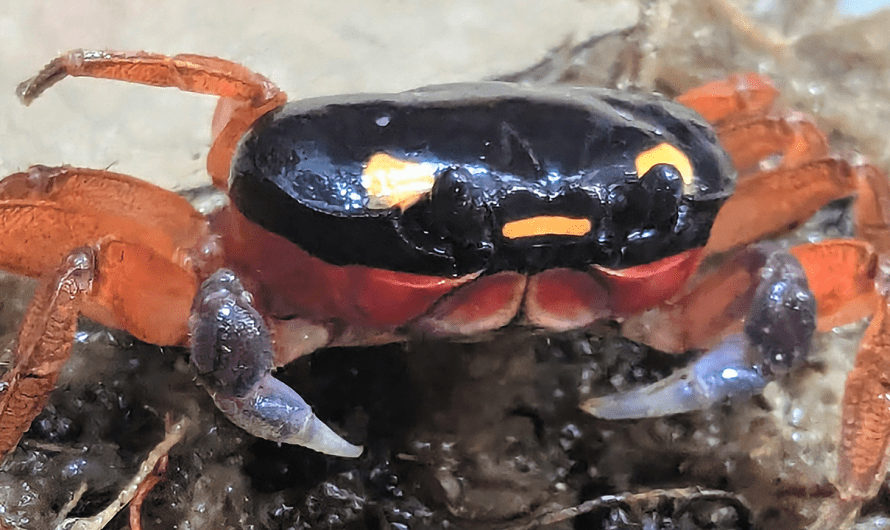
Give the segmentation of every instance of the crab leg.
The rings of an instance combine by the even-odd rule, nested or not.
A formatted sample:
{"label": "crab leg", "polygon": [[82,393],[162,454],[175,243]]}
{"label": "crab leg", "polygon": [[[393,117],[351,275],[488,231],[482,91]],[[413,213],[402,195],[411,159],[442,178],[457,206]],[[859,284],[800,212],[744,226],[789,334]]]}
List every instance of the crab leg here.
{"label": "crab leg", "polygon": [[[870,166],[852,166],[844,161],[829,157],[827,139],[809,116],[792,112],[777,112],[772,109],[778,93],[768,79],[755,74],[747,74],[708,84],[683,94],[677,100],[697,111],[713,124],[720,140],[741,173],[734,194],[721,209],[712,229],[706,253],[711,254],[723,252],[793,228],[831,201],[854,194],[857,189],[857,177]],[[756,171],[761,161],[777,167],[764,171]],[[778,165],[769,158],[780,157]]]}
{"label": "crab leg", "polygon": [[820,208],[833,200],[854,194],[857,190],[856,169],[843,160],[827,158],[791,168],[781,167],[774,170],[761,172],[739,179],[736,190],[720,210],[714,224],[705,253],[714,254],[738,247],[767,236],[784,232],[809,218]]}
{"label": "crab leg", "polygon": [[180,196],[131,177],[100,170],[35,166],[26,172],[13,174],[0,181],[0,269],[42,279],[43,283],[25,316],[14,353],[15,365],[6,373],[0,393],[0,456],[16,445],[20,436],[41,409],[69,353],[78,315],[82,314],[105,325],[126,330],[142,340],[158,344],[184,344],[190,306],[204,270],[218,266],[219,251],[205,220]]}
{"label": "crab leg", "polygon": [[770,78],[753,73],[746,74],[733,75],[723,80],[716,81],[696,87],[677,97],[678,102],[694,110],[711,123],[715,123],[730,117],[742,114],[763,114],[773,105],[779,94]]}
{"label": "crab leg", "polygon": [[70,75],[118,80],[146,85],[177,88],[184,91],[221,96],[214,122],[214,141],[208,156],[208,170],[216,186],[224,190],[227,186],[229,165],[238,142],[255,120],[267,112],[284,104],[287,96],[268,79],[236,63],[214,57],[186,54],[172,56],[143,52],[131,52],[72,50],[56,58],[34,77],[22,83],[16,90],[23,103],[29,104],[51,86]]}
{"label": "crab leg", "polygon": [[842,446],[839,456],[839,468],[838,484],[842,498],[855,498],[866,499],[875,495],[885,474],[890,438],[890,409],[888,405],[890,382],[890,299],[883,297],[860,345],[855,364],[847,379],[843,401]]}
{"label": "crab leg", "polygon": [[40,279],[50,275],[74,247],[93,246],[100,250],[96,259],[102,278],[83,305],[83,313],[88,317],[108,326],[127,330],[142,340],[158,344],[178,344],[184,342],[187,331],[186,321],[199,278],[217,266],[220,252],[206,221],[182,197],[132,177],[99,170],[35,166],[27,172],[14,174],[0,181],[0,223],[4,228],[0,243],[0,269]]}
{"label": "crab leg", "polygon": [[721,144],[732,157],[734,165],[739,171],[746,173],[756,168],[757,163],[773,155],[781,155],[781,166],[788,168],[795,167],[807,162],[828,157],[829,153],[827,138],[813,121],[802,113],[788,113],[781,116],[768,115],[738,118],[717,124],[716,128]]}
{"label": "crab leg", "polygon": [[890,255],[890,181],[882,171],[871,165],[857,166],[858,187],[855,208],[856,233],[858,237],[869,242],[874,250],[880,255],[885,256]]}
{"label": "crab leg", "polygon": [[[862,503],[876,494],[887,473],[888,453],[890,446],[890,407],[888,403],[890,384],[890,294],[885,270],[883,275],[873,282],[878,292],[872,292],[874,315],[862,339],[853,368],[847,377],[842,404],[841,436],[838,451],[838,468],[836,482],[839,496],[823,504],[819,518],[810,528],[817,530],[845,527],[852,520]],[[877,255],[886,257],[890,246],[890,183],[882,172],[871,166],[864,166],[859,173],[859,189],[856,211],[857,232],[876,252],[872,267],[876,272],[879,268]]]}
{"label": "crab leg", "polygon": [[[0,262],[4,270],[37,278],[56,268],[67,252],[74,248],[95,243],[102,239],[122,240],[140,244],[170,258],[185,268],[202,269],[211,249],[202,247],[202,241],[208,239],[209,231],[206,220],[184,199],[176,194],[127,175],[107,171],[66,166],[60,167],[33,166],[26,171],[10,175],[0,181],[0,216],[4,229],[4,237],[0,238]],[[41,227],[38,238],[35,234],[35,227]]]}
{"label": "crab leg", "polygon": [[863,502],[875,496],[887,473],[888,451],[890,444],[890,409],[888,405],[890,382],[890,298],[885,292],[860,344],[854,367],[847,376],[842,404],[841,436],[838,451],[838,469],[835,484],[838,491],[838,496],[825,502],[821,507],[819,518],[810,526],[810,530],[826,530],[847,527],[852,521]]}
{"label": "crab leg", "polygon": [[771,114],[772,108],[778,96],[778,92],[769,78],[751,73],[731,77],[695,88],[679,96],[676,101],[695,110],[714,125],[721,143],[732,157],[736,168],[746,173],[758,162],[771,155],[782,155],[782,166],[790,167],[828,156],[828,145],[827,138],[809,116],[794,112],[784,112],[780,115]]}
{"label": "crab leg", "polygon": [[272,376],[273,354],[271,336],[261,316],[252,306],[252,298],[232,271],[221,269],[205,281],[196,298],[190,323],[192,332],[191,360],[201,382],[205,386],[220,410],[234,423],[256,436],[281,443],[296,444],[327,454],[345,457],[357,457],[363,452],[362,447],[349,444],[318,419],[303,399],[293,390]]}
{"label": "crab leg", "polygon": [[588,413],[606,419],[623,419],[660,416],[708,408],[728,400],[746,400],[762,391],[768,382],[799,364],[807,357],[816,324],[816,300],[808,286],[806,276],[798,260],[788,253],[776,252],[769,257],[760,272],[762,281],[757,285],[745,323],[743,333],[729,336],[691,365],[654,384],[623,393],[590,399],[581,406]]}
{"label": "crab leg", "polygon": [[0,391],[0,457],[15,447],[21,436],[44,406],[55,385],[60,370],[69,357],[76,328],[78,314],[84,299],[92,289],[95,269],[94,252],[87,247],[72,252],[53,276],[41,284],[24,317],[14,351],[15,365],[3,375]]}

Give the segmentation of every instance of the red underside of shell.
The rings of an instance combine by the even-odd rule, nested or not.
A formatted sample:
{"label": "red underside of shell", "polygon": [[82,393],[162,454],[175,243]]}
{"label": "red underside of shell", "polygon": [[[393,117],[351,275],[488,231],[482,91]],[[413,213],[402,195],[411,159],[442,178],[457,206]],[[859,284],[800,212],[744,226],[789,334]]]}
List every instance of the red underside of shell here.
{"label": "red underside of shell", "polygon": [[702,251],[695,249],[649,264],[618,270],[593,267],[588,271],[553,269],[529,276],[514,272],[446,278],[383,270],[357,265],[335,266],[318,259],[281,237],[270,233],[248,221],[239,213],[230,209],[215,218],[214,224],[227,223],[224,243],[231,265],[251,284],[259,305],[268,315],[281,318],[297,316],[321,323],[391,332],[401,328],[412,328],[430,335],[448,337],[467,336],[499,328],[515,320],[532,326],[558,331],[582,328],[600,319],[637,313],[652,307],[676,294],[696,268]]}

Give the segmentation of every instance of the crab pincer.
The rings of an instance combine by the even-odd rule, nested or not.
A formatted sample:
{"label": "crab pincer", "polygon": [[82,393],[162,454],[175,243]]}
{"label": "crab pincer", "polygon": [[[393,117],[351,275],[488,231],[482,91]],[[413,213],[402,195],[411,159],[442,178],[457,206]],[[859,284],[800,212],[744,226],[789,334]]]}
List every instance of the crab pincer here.
{"label": "crab pincer", "polygon": [[626,392],[589,399],[581,407],[589,413],[603,419],[624,419],[661,416],[706,409],[727,401],[745,401],[762,392],[766,384],[806,362],[816,328],[816,300],[808,285],[806,274],[797,259],[791,253],[776,251],[769,256],[760,271],[760,282],[757,286],[745,321],[744,332],[727,336],[716,346],[705,352],[693,363],[658,382]]}
{"label": "crab pincer", "polygon": [[191,320],[191,364],[196,370],[199,380],[206,388],[217,406],[229,420],[255,436],[277,442],[300,445],[325,454],[344,457],[357,457],[363,452],[362,447],[349,444],[317,418],[303,398],[288,386],[272,376],[273,350],[270,334],[261,316],[252,306],[252,297],[243,287],[231,270],[221,269],[212,275],[203,283],[195,300]]}

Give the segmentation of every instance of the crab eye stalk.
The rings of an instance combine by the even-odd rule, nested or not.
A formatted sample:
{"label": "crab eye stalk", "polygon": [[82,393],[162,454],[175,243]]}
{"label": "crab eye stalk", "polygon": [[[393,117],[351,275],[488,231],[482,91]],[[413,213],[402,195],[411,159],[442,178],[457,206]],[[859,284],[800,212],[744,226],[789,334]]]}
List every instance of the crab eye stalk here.
{"label": "crab eye stalk", "polygon": [[676,219],[680,202],[683,192],[684,181],[676,167],[666,164],[658,164],[646,172],[640,179],[641,186],[646,192],[649,198],[649,220],[656,225],[667,223],[673,223]]}
{"label": "crab eye stalk", "polygon": [[490,240],[490,222],[487,218],[487,211],[481,204],[480,192],[474,185],[472,176],[465,168],[448,168],[439,175],[432,191],[430,208],[436,225],[440,227],[443,234],[449,234],[458,235],[468,246],[479,247]]}
{"label": "crab eye stalk", "polygon": [[449,256],[464,267],[466,271],[479,270],[485,266],[493,250],[490,212],[484,207],[480,189],[469,172],[462,167],[449,167],[439,173],[428,197],[402,213],[399,223],[399,229],[406,238],[423,248]]}
{"label": "crab eye stalk", "polygon": [[635,160],[635,165],[638,177],[642,178],[654,167],[660,165],[668,165],[673,167],[677,172],[682,180],[684,191],[691,194],[694,183],[694,174],[692,164],[687,156],[677,148],[667,143],[663,143],[646,150],[638,154]]}
{"label": "crab eye stalk", "polygon": [[670,164],[660,163],[649,169],[637,179],[624,183],[620,190],[615,190],[611,196],[614,200],[613,207],[615,221],[626,230],[622,250],[622,257],[626,263],[644,263],[663,253],[672,233],[676,226],[683,197],[684,182],[677,168]]}

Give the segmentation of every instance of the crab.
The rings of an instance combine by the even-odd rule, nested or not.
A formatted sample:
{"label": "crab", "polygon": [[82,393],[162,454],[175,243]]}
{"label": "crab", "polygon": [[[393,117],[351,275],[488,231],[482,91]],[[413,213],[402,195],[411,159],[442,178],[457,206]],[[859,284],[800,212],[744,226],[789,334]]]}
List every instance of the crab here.
{"label": "crab", "polygon": [[[343,457],[360,457],[362,448],[344,440],[315,415],[299,394],[273,377],[272,370],[306,354],[334,346],[379,344],[421,338],[467,341],[513,324],[553,332],[588,328],[603,320],[618,321],[628,336],[669,352],[706,351],[693,365],[651,386],[583,402],[584,410],[607,419],[673,414],[749,397],[806,360],[813,332],[874,315],[847,383],[837,485],[841,507],[872,496],[883,478],[890,426],[886,397],[889,297],[875,284],[890,241],[886,208],[890,186],[875,166],[830,156],[826,138],[809,117],[776,106],[777,91],[767,78],[753,74],[735,76],[688,91],[673,102],[658,96],[591,88],[525,87],[504,83],[440,85],[397,94],[339,96],[291,102],[270,80],[235,63],[207,56],[76,50],[60,56],[18,89],[26,105],[67,75],[112,79],[219,96],[206,168],[216,187],[229,193],[229,204],[205,217],[179,195],[130,176],[86,168],[35,166],[0,180],[0,269],[42,280],[14,345],[15,366],[3,375],[0,397],[0,455],[10,452],[43,407],[70,352],[79,314],[159,345],[189,345],[194,373],[223,414],[252,435]],[[755,242],[800,224],[828,202],[856,194],[858,239],[824,241],[784,250]]]}

